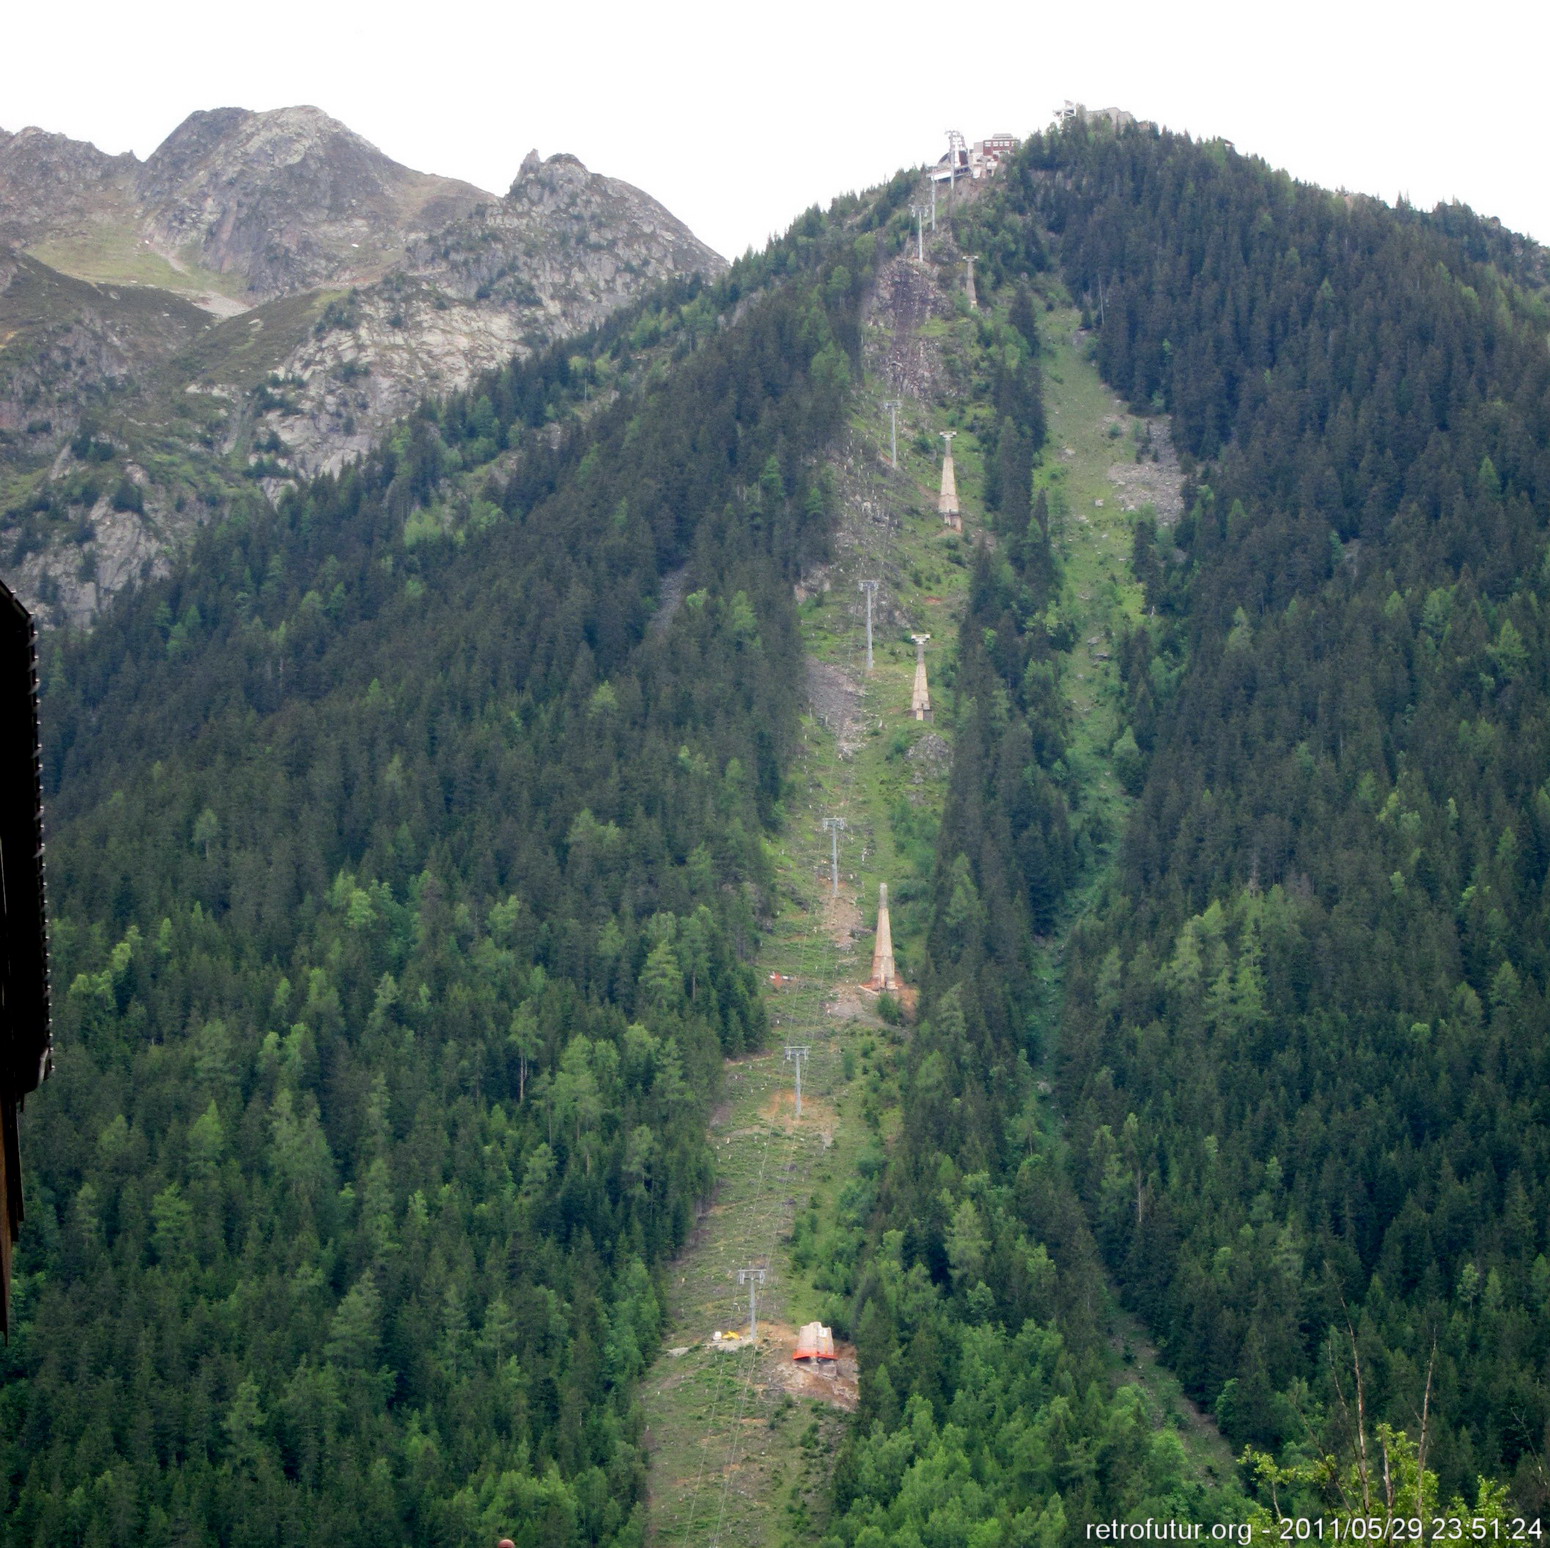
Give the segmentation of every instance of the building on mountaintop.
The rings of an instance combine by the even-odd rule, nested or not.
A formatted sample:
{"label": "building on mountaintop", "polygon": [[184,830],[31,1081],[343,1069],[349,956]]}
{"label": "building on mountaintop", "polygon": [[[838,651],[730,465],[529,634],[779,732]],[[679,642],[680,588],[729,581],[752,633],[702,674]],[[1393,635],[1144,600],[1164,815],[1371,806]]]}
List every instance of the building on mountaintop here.
{"label": "building on mountaintop", "polygon": [[1137,122],[1135,115],[1126,110],[1113,106],[1089,110],[1084,104],[1066,99],[1063,106],[1055,115],[1057,122],[1064,124],[1077,121],[1089,126],[1106,122],[1117,130],[1133,125]]}
{"label": "building on mountaintop", "polygon": [[1016,136],[1002,132],[990,136],[976,143],[972,148],[971,157],[976,157],[985,170],[979,175],[991,175],[1016,151],[1019,142]]}
{"label": "building on mountaintop", "polygon": [[941,157],[930,173],[935,182],[955,182],[961,179],[980,180],[994,174],[1016,149],[1019,143],[1017,136],[1001,132],[970,144],[959,130],[949,130],[949,150]]}

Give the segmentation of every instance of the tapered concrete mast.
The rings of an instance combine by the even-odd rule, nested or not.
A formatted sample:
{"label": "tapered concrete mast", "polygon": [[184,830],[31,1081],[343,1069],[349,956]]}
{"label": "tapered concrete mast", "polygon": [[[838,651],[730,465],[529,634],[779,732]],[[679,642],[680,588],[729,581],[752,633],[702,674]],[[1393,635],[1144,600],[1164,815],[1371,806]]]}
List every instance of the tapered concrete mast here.
{"label": "tapered concrete mast", "polygon": [[911,713],[913,718],[918,721],[932,719],[932,713],[924,654],[924,645],[932,637],[928,634],[912,634],[911,638],[917,645],[917,664],[912,699]]}
{"label": "tapered concrete mast", "polygon": [[892,946],[887,887],[885,883],[879,885],[879,901],[872,974],[868,987],[879,991],[896,989],[897,979]]}
{"label": "tapered concrete mast", "polygon": [[940,432],[945,444],[945,449],[939,497],[939,512],[945,524],[955,530],[961,530],[962,526],[951,443],[957,432]]}

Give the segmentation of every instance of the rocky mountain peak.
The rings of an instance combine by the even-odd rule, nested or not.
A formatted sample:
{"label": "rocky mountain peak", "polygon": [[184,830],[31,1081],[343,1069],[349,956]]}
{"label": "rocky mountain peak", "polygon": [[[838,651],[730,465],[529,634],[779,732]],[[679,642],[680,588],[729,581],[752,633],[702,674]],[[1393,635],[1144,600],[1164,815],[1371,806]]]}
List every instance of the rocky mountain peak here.
{"label": "rocky mountain peak", "polygon": [[147,160],[137,182],[152,241],[180,251],[191,249],[199,262],[218,272],[242,274],[255,296],[274,295],[320,283],[352,282],[376,277],[401,254],[404,237],[467,213],[491,196],[469,184],[416,172],[391,159],[347,127],[315,107],[303,105],[262,112],[227,107],[191,114]]}
{"label": "rocky mountain peak", "polygon": [[540,190],[553,191],[566,185],[576,188],[584,186],[593,176],[578,158],[568,153],[558,153],[542,160],[535,149],[524,158],[517,175],[506,195],[507,201],[523,196],[532,198],[538,195]]}
{"label": "rocky mountain peak", "polygon": [[296,106],[263,112],[230,107],[194,112],[147,159],[139,180],[142,193],[152,200],[175,198],[193,186],[206,189],[218,180],[233,184],[274,175],[307,162],[314,163],[332,183],[363,176],[381,190],[412,174],[339,122],[313,106]]}
{"label": "rocky mountain peak", "polygon": [[191,175],[196,166],[222,143],[240,132],[243,125],[256,115],[245,109],[228,107],[194,112],[177,127],[151,154],[144,166],[138,180],[144,192],[165,194]]}
{"label": "rocky mountain peak", "polygon": [[635,273],[719,274],[725,262],[707,248],[661,204],[628,183],[591,172],[576,156],[561,152],[542,160],[530,151],[507,195],[409,246],[409,262],[417,272],[431,278],[451,296],[549,308],[577,283],[579,269],[587,272],[583,290],[598,286],[599,316],[622,301]]}
{"label": "rocky mountain peak", "polygon": [[[260,112],[229,106],[190,114],[143,163],[36,129],[0,134],[0,492],[11,467],[39,480],[27,509],[0,510],[0,560],[23,593],[57,619],[86,624],[107,595],[166,562],[164,556],[231,488],[277,490],[288,480],[345,464],[422,397],[459,390],[481,372],[592,326],[669,275],[716,275],[726,266],[662,206],[631,185],[590,172],[575,156],[528,154],[506,197],[405,167],[314,106]],[[200,483],[154,471],[168,444],[181,446]]]}
{"label": "rocky mountain peak", "polygon": [[5,158],[7,174],[15,176],[50,168],[60,169],[72,174],[106,174],[135,161],[134,155],[111,156],[87,142],[73,140],[64,135],[33,126],[27,126],[14,133],[0,130],[0,156]]}
{"label": "rocky mountain peak", "polygon": [[90,144],[30,125],[14,133],[0,132],[0,240],[22,247],[49,235],[61,225],[81,222],[97,205],[114,200],[138,163],[133,155],[110,156]]}

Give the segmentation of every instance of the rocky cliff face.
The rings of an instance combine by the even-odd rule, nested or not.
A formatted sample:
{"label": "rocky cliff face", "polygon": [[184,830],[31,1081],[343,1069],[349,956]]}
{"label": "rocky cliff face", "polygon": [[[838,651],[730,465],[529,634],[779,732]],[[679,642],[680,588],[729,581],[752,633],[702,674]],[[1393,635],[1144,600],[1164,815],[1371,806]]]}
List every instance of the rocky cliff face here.
{"label": "rocky cliff face", "polygon": [[133,220],[134,180],[138,162],[132,155],[110,156],[90,145],[31,126],[16,133],[0,132],[0,242],[22,248],[54,237],[83,234],[98,217],[120,221]]}
{"label": "rocky cliff face", "polygon": [[388,158],[342,124],[313,107],[300,106],[265,112],[223,108],[191,114],[143,164],[132,155],[109,157],[90,145],[30,127],[0,141],[0,241],[23,248],[46,245],[53,264],[87,279],[99,279],[105,248],[158,257],[194,291],[205,274],[227,277],[235,297],[248,303],[321,285],[370,282],[401,260],[407,242],[487,203],[494,197],[466,183],[413,171]]}
{"label": "rocky cliff face", "polygon": [[667,275],[714,274],[721,263],[657,202],[627,183],[590,173],[576,158],[561,154],[543,162],[530,155],[509,193],[411,243],[402,264],[377,284],[354,291],[304,338],[279,369],[290,388],[286,403],[263,412],[261,437],[273,432],[297,468],[309,472],[339,467],[423,396],[455,390],[503,360],[590,327]]}
{"label": "rocky cliff face", "polygon": [[572,156],[527,157],[505,197],[403,167],[315,107],[260,113],[224,108],[192,115],[143,163],[35,129],[0,134],[0,244],[0,327],[0,571],[47,620],[83,625],[115,590],[158,568],[199,521],[295,477],[342,466],[423,396],[459,390],[482,371],[590,327],[667,277],[717,274],[725,264],[656,201],[627,184],[591,173]]}
{"label": "rocky cliff face", "polygon": [[52,452],[75,433],[93,407],[183,349],[209,325],[209,316],[182,298],[132,287],[98,287],[70,278],[15,250],[0,249],[0,432],[28,431]]}
{"label": "rocky cliff face", "polygon": [[410,248],[409,266],[465,300],[497,299],[520,305],[538,299],[552,309],[579,267],[585,267],[598,296],[630,289],[631,278],[646,269],[665,266],[672,272],[697,272],[703,267],[706,250],[686,227],[649,196],[623,181],[591,174],[576,157],[560,154],[542,162],[534,151],[528,155],[505,198],[482,205],[467,219],[452,224]]}
{"label": "rocky cliff face", "polygon": [[407,240],[471,211],[491,197],[466,183],[415,172],[391,160],[340,123],[312,107],[295,107],[262,114],[231,108],[193,114],[139,167],[135,183],[146,235],[160,248],[194,257],[213,272],[242,276],[252,296],[264,298],[322,285],[374,279],[401,260]]}

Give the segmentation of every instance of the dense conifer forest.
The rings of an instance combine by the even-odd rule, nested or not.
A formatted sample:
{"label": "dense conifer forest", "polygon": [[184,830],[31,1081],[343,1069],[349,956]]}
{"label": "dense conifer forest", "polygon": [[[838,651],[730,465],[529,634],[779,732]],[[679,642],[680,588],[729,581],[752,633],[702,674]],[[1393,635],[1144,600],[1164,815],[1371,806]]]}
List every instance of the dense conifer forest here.
{"label": "dense conifer forest", "polygon": [[[1024,492],[1002,506],[996,555],[981,550],[962,627],[953,779],[941,834],[920,1018],[908,1051],[900,1129],[883,1174],[875,1237],[856,1291],[856,1338],[864,1375],[861,1410],[836,1481],[840,1523],[831,1541],[868,1548],[888,1543],[1058,1543],[1075,1540],[1097,1518],[1218,1520],[1225,1500],[1193,1480],[1175,1431],[1156,1428],[1136,1388],[1113,1389],[1102,1322],[1104,1287],[1098,1252],[1038,1090],[1042,996],[1033,965],[1034,936],[1050,931],[1079,869],[1079,848],[1058,778],[1066,748],[1047,612],[1055,568],[1045,499],[1032,510]],[[1039,427],[1026,420],[1019,427],[1036,449]]]}
{"label": "dense conifer forest", "polygon": [[[1048,614],[1048,515],[1000,524],[997,554],[982,554],[963,633],[953,788],[941,834],[927,978],[872,1247],[857,1296],[858,1340],[871,1381],[838,1481],[843,1543],[942,1541],[1061,1541],[1101,1516],[1207,1521],[1226,1504],[1191,1486],[1168,1434],[1146,1435],[1122,1389],[1109,1400],[1096,1329],[1101,1260],[1230,1441],[1282,1456],[1280,1509],[1361,1508],[1333,1485],[1385,1423],[1404,1433],[1383,1454],[1412,1500],[1499,1512],[1498,1478],[1529,1513],[1550,1499],[1545,971],[1550,813],[1546,635],[1550,406],[1546,303],[1487,260],[1539,277],[1464,209],[1427,217],[1298,185],[1219,144],[1079,127],[1026,145],[1004,190],[973,207],[969,237],[990,279],[1018,283],[1052,268],[1085,306],[1103,375],[1140,413],[1168,411],[1192,476],[1182,522],[1136,519],[1133,561],[1149,614],[1121,643],[1125,721],[1112,763],[1137,797],[1097,907],[1068,890],[1103,857],[1069,838],[1060,698],[1047,689],[1062,642]],[[1071,930],[1062,1007],[1053,1026],[1031,955],[1063,914]],[[1050,1133],[1032,1093],[1041,1060],[1058,1082],[1064,1133]]]}
{"label": "dense conifer forest", "polygon": [[634,1384],[658,1337],[657,1268],[681,1243],[713,1175],[704,1126],[724,1056],[760,1039],[765,1019],[746,960],[768,880],[762,838],[775,818],[799,694],[789,577],[825,550],[829,494],[813,459],[842,408],[873,237],[856,205],[825,221],[816,215],[713,291],[681,290],[621,319],[583,346],[500,372],[464,397],[425,408],[366,462],[284,499],[277,513],[212,530],[184,569],[51,658],[47,693],[59,1070],[27,1126],[31,1213],[0,1407],[10,1542],[462,1543],[510,1531],[539,1543],[639,1542],[642,1461]]}
{"label": "dense conifer forest", "polygon": [[1142,133],[1036,141],[1009,191],[1008,218],[1046,223],[1070,286],[1099,314],[1101,367],[1135,404],[1166,407],[1197,470],[1188,514],[1172,532],[1139,526],[1134,556],[1156,615],[1126,643],[1127,713],[1146,764],[1112,895],[1080,932],[1058,1051],[1080,1186],[1108,1262],[1186,1380],[1238,1443],[1338,1446],[1359,1365],[1369,1413],[1410,1430],[1448,1490],[1500,1475],[1535,1512],[1550,1502],[1550,1450],[1546,967],[1550,826],[1546,515],[1550,513],[1550,379],[1545,303],[1487,264],[1489,228],[1458,209],[1430,218],[1295,184],[1222,146]]}

